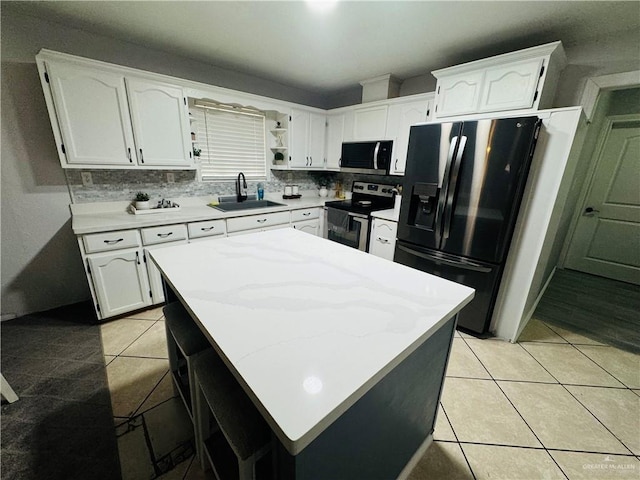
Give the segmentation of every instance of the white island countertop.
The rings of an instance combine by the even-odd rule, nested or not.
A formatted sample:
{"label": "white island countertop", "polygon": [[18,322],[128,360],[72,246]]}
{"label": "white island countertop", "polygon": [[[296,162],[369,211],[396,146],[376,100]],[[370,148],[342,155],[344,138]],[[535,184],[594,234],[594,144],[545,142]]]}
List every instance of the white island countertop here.
{"label": "white island countertop", "polygon": [[474,297],[473,289],[292,229],[275,230],[154,250],[151,255],[171,287],[201,327],[250,396],[283,444],[292,455],[297,454]]}

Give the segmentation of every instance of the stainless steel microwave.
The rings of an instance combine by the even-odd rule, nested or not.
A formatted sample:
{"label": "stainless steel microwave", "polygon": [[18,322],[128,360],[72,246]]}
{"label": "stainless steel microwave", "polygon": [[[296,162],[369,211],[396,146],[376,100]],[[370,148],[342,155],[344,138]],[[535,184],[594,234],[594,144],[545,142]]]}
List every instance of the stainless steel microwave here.
{"label": "stainless steel microwave", "polygon": [[386,141],[378,141],[346,142],[342,143],[340,166],[341,171],[353,173],[364,173],[384,175],[388,175],[390,170],[392,155],[393,141],[388,140]]}

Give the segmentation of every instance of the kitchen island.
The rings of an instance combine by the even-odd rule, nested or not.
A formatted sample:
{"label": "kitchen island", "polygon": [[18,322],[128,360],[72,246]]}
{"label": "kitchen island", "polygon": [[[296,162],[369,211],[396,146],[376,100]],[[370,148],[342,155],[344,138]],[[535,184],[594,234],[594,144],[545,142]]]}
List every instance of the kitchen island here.
{"label": "kitchen island", "polygon": [[457,312],[473,299],[474,290],[293,229],[282,229],[159,249],[150,254],[164,277],[168,298],[177,298],[186,308],[265,419],[277,438],[278,478],[316,479],[339,478],[393,478],[405,476],[430,444]]}

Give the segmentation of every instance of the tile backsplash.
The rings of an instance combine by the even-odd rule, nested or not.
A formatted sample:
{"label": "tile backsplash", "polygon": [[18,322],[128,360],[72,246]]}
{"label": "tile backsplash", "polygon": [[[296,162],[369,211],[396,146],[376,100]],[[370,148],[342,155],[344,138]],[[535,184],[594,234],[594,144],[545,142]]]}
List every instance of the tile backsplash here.
{"label": "tile backsplash", "polygon": [[[65,172],[73,203],[83,203],[133,200],[136,192],[141,191],[148,193],[152,200],[173,199],[180,197],[231,195],[235,194],[235,181],[198,181],[196,171],[169,171],[174,174],[174,183],[167,182],[167,170],[90,170],[93,186],[84,186],[82,182],[81,171],[67,169]],[[333,172],[283,171],[273,170],[268,181],[262,181],[266,193],[283,192],[285,184],[298,185],[301,191],[317,189],[321,183],[326,183],[330,189],[334,189],[336,181],[342,182],[343,189],[350,190],[353,180],[361,180],[382,183],[396,184],[401,182],[402,177],[391,177],[368,175],[358,175]],[[258,181],[247,180],[248,194],[255,193]]]}

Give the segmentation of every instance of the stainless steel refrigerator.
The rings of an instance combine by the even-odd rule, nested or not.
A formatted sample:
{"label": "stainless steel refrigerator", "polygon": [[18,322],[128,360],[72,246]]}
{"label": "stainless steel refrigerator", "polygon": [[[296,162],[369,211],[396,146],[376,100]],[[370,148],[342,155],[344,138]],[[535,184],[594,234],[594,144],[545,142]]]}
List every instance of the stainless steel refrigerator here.
{"label": "stainless steel refrigerator", "polygon": [[418,125],[411,126],[394,261],[475,288],[475,299],[459,313],[458,328],[475,334],[484,334],[488,331],[494,304],[508,252],[541,123],[538,116]]}

